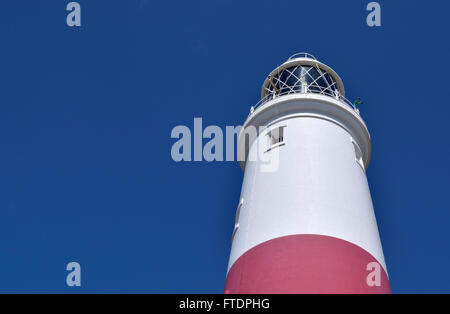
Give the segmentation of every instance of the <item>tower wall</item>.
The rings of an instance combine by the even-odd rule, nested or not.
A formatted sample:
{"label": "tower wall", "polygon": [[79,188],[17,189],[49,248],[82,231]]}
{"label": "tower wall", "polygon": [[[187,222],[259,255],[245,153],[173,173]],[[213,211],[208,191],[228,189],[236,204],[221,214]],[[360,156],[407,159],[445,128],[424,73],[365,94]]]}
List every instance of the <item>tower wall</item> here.
{"label": "tower wall", "polygon": [[[244,129],[250,125],[266,128],[250,143],[248,155],[257,154],[255,150],[264,151],[264,159],[276,160],[277,166],[273,172],[263,170],[265,160],[248,160],[242,164],[245,171],[236,228],[233,239],[225,289],[226,293],[314,293],[318,292],[339,293],[383,293],[391,292],[365,170],[370,160],[370,138],[364,123],[352,109],[327,96],[295,94],[281,97],[273,100],[257,110],[247,120]],[[381,264],[381,286],[370,287],[366,281],[368,274],[367,265],[374,262]],[[270,149],[270,131],[283,128],[282,142]],[[240,148],[245,140],[240,136]]]}

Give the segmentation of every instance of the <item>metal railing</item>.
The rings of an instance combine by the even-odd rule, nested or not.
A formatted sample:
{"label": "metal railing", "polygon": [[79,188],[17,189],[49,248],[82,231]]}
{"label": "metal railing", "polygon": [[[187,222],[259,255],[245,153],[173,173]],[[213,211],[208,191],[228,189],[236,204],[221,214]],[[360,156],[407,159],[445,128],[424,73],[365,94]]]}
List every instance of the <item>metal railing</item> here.
{"label": "metal railing", "polygon": [[284,95],[305,94],[315,94],[327,96],[339,101],[347,105],[353,109],[359,116],[359,111],[350,100],[339,94],[334,94],[327,91],[318,92],[309,90],[305,93],[303,93],[299,91],[293,90],[288,90],[290,91],[286,91],[279,93],[270,93],[268,94],[263,98],[255,105],[251,107],[250,111],[250,115],[258,108],[268,102],[279,97],[286,96]]}
{"label": "metal railing", "polygon": [[[304,65],[300,64],[292,67],[296,67],[293,72],[291,68],[282,68],[281,70],[289,73],[288,79],[294,77],[298,81],[294,84],[288,84],[286,79],[280,79],[280,69],[279,67],[277,76],[271,77],[269,75],[267,86],[265,86],[265,96],[255,105],[250,108],[250,115],[258,108],[273,99],[287,95],[296,94],[315,94],[327,96],[339,101],[344,104],[347,105],[359,115],[360,113],[356,106],[356,105],[339,93],[336,87],[336,81],[329,76],[325,80],[328,84],[328,86],[323,86],[317,83],[319,79],[324,79],[325,74],[329,75],[329,73],[321,68],[317,65],[313,66],[308,66],[308,70],[306,70],[306,74],[302,74],[302,78],[296,76],[295,71],[298,67],[303,67]],[[303,85],[302,79],[312,68],[317,69],[317,70],[320,75],[319,77],[309,75],[312,80],[309,84]],[[317,59],[311,54],[304,52],[300,52],[289,57],[288,61],[300,58],[308,58],[317,61]],[[276,80],[276,83],[271,82],[273,78]],[[298,86],[298,82],[302,82],[302,84]],[[329,83],[331,79],[332,84]]]}
{"label": "metal railing", "polygon": [[298,58],[307,58],[312,59],[317,61],[317,59],[311,54],[304,52],[300,52],[295,54],[290,57],[289,57],[288,61],[291,60]]}

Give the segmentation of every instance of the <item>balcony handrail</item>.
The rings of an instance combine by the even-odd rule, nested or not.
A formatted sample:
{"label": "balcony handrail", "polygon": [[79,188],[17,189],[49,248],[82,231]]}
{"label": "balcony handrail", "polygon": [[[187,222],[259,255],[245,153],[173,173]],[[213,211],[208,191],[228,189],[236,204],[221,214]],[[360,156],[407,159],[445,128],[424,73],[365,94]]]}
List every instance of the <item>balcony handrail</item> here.
{"label": "balcony handrail", "polygon": [[317,61],[317,58],[315,57],[311,54],[304,52],[298,52],[300,53],[295,53],[295,54],[289,57],[288,61],[298,58],[307,58],[312,59]]}
{"label": "balcony handrail", "polygon": [[359,115],[359,111],[350,100],[341,95],[339,95],[333,94],[327,91],[319,92],[308,91],[305,93],[300,92],[291,90],[287,91],[286,91],[279,93],[272,93],[268,94],[263,98],[255,105],[251,107],[250,115],[258,108],[268,102],[276,98],[281,97],[286,95],[303,94],[314,94],[327,96],[340,101],[350,107]]}

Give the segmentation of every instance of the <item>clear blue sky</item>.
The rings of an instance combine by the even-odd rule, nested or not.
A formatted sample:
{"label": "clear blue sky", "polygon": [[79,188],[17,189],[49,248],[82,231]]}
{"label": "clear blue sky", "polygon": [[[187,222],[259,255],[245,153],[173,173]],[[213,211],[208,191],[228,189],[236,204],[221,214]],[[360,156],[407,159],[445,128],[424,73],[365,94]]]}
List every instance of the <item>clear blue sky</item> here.
{"label": "clear blue sky", "polygon": [[[66,26],[65,0],[8,0],[0,6],[0,292],[139,292],[222,293],[235,211],[239,198],[242,174],[237,163],[174,163],[170,156],[172,127],[181,124],[192,126],[194,117],[202,117],[205,125],[242,125],[251,105],[257,102],[263,80],[271,70],[295,52],[308,51],[335,69],[343,79],[349,98],[363,97],[361,112],[372,134],[373,154],[368,175],[393,292],[450,292],[450,230],[449,177],[450,173],[448,136],[450,132],[448,95],[449,69],[447,37],[449,4],[444,1],[382,1],[382,28],[369,28],[365,22],[367,1],[272,1],[192,1],[106,0],[82,1],[82,27],[76,29]],[[71,261],[80,262],[82,269],[82,288],[67,288],[65,265]]]}

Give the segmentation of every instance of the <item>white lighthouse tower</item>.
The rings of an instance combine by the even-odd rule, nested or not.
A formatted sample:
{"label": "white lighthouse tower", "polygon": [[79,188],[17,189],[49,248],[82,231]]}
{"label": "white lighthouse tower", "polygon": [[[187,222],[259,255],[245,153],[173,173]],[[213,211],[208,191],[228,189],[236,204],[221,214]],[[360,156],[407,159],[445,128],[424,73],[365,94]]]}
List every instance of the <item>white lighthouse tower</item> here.
{"label": "white lighthouse tower", "polygon": [[253,107],[240,133],[238,146],[243,157],[240,163],[245,175],[237,212],[225,289],[225,293],[390,293],[390,285],[365,171],[371,158],[371,142],[369,132],[357,109],[345,97],[344,85],[338,74],[309,54],[301,53],[293,56],[269,74],[262,87],[262,99],[258,105]]}

